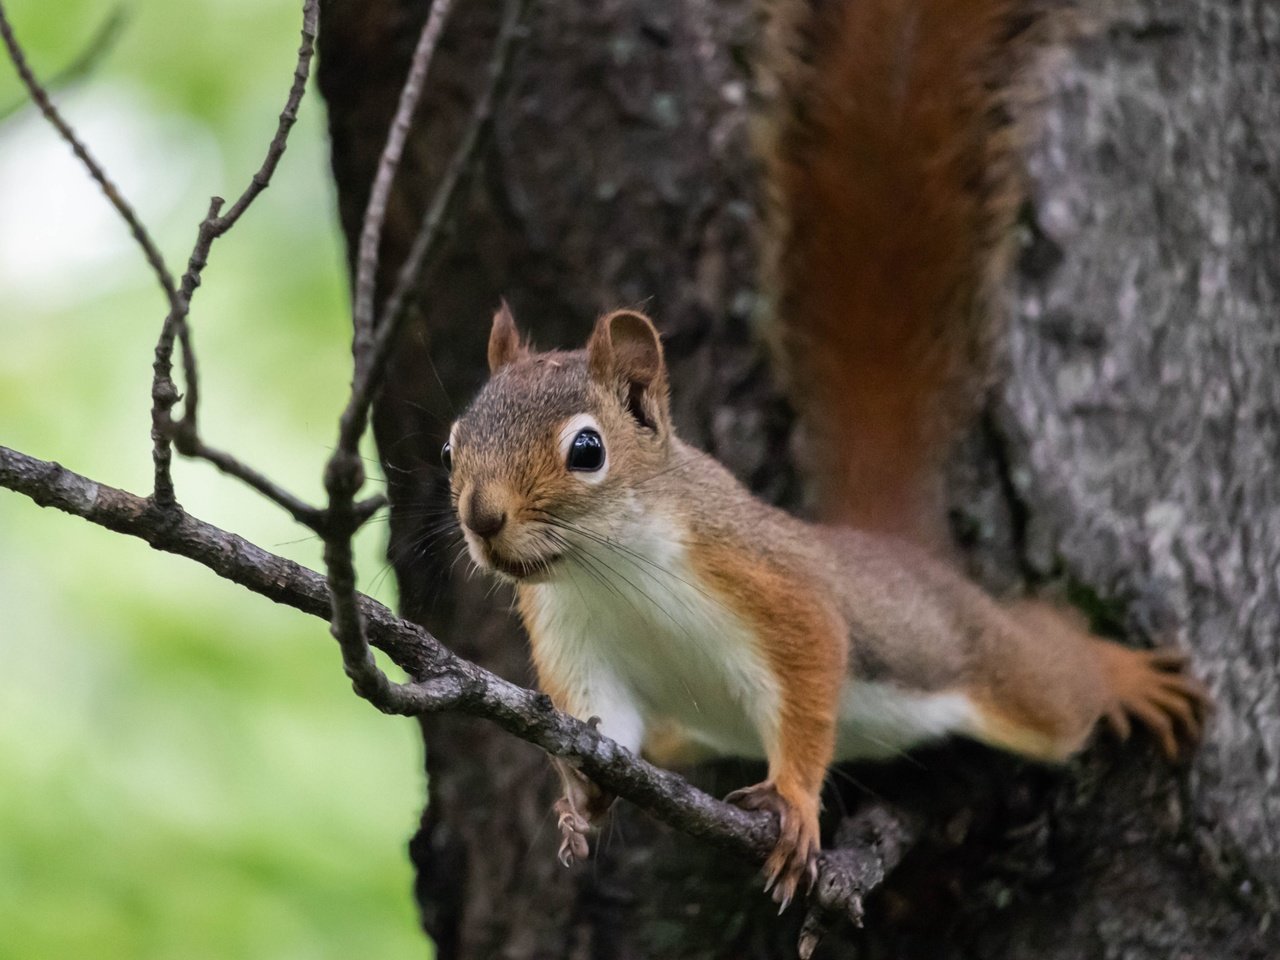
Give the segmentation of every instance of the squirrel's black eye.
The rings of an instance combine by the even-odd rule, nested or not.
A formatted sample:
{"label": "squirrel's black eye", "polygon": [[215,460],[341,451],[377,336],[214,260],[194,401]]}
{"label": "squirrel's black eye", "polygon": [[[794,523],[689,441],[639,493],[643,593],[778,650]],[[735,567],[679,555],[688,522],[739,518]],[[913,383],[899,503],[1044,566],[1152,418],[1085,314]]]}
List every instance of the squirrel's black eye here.
{"label": "squirrel's black eye", "polygon": [[570,446],[567,458],[567,466],[569,470],[591,472],[599,470],[605,463],[605,449],[603,439],[595,429],[582,429],[574,438]]}
{"label": "squirrel's black eye", "polygon": [[451,444],[446,441],[441,450],[441,462],[447,471],[452,472],[453,468],[453,461]]}

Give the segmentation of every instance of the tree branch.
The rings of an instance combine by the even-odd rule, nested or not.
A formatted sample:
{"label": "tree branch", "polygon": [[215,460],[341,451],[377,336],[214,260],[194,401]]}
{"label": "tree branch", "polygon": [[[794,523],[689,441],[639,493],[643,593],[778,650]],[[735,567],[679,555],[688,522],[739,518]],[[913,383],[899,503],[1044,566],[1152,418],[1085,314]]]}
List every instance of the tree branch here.
{"label": "tree branch", "polygon": [[[318,0],[305,0],[302,10],[301,41],[294,68],[291,86],[265,157],[246,188],[225,214],[220,214],[225,200],[213,197],[206,215],[200,225],[180,290],[165,319],[155,349],[152,390],[152,428],[155,501],[163,507],[173,506],[175,496],[172,482],[170,444],[176,438],[187,455],[205,459],[230,475],[234,475],[288,510],[296,518],[314,528],[304,517],[317,517],[320,511],[301,503],[229,454],[207,447],[198,437],[199,380],[197,363],[188,323],[192,298],[200,283],[214,242],[231,229],[268,185],[283,155],[307,85],[318,26]],[[182,417],[175,425],[171,411],[180,397],[172,379],[172,356],[175,338],[181,342],[186,392]]]}
{"label": "tree branch", "polygon": [[[419,37],[371,187],[362,227],[357,255],[353,314],[355,327],[353,349],[356,360],[355,382],[366,379],[375,322],[375,292],[382,235],[390,193],[438,39],[451,8],[453,0],[433,0]],[[348,424],[344,417],[344,438],[353,431],[363,433],[363,425]]]}
{"label": "tree branch", "polygon": [[[116,43],[127,20],[125,8],[122,4],[111,10],[100,24],[84,47],[73,60],[42,84],[47,91],[56,90],[83,78],[92,72],[101,60]],[[21,98],[0,110],[0,123],[4,122],[23,108],[27,102],[27,98]]]}
{"label": "tree branch", "polygon": [[[452,653],[425,629],[402,619],[357,591],[351,537],[382,503],[379,497],[355,500],[365,476],[358,449],[401,315],[436,237],[451,198],[487,122],[525,0],[507,0],[484,88],[462,139],[444,173],[380,318],[373,315],[380,242],[390,191],[450,0],[435,0],[425,22],[379,164],[366,212],[358,257],[354,313],[354,372],[352,394],[340,420],[338,446],[325,468],[326,510],[308,505],[229,454],[205,445],[198,435],[198,378],[186,320],[214,240],[228,231],[269,183],[284,150],[304,92],[314,49],[318,0],[305,0],[302,39],[290,92],[265,159],[246,190],[224,215],[222,198],[212,198],[178,290],[139,219],[55,108],[28,68],[0,3],[0,32],[34,101],[72,147],[129,226],[169,297],[170,307],[154,352],[152,426],[155,491],[148,499],[100,484],[60,466],[0,446],[0,486],[117,532],[141,538],[157,549],[189,558],[256,593],[328,621],[356,691],[385,712],[410,715],[450,709],[490,720],[505,730],[577,766],[603,789],[627,798],[679,830],[761,863],[777,841],[777,823],[766,813],[750,813],[714,800],[674,773],[652,767],[581,721],[557,711],[548,696],[517,686]],[[171,446],[185,454],[203,459],[251,486],[323,536],[327,578],[191,516],[176,504],[170,471]],[[863,844],[859,856],[827,855],[822,862],[815,909],[805,927],[813,942],[829,916],[842,912],[859,919],[862,898],[896,863],[913,834],[899,827],[894,844]],[[179,397],[171,376],[174,341],[182,342],[188,394],[183,417],[175,423],[171,412]],[[369,644],[384,650],[413,680],[395,684],[380,670]]]}
{"label": "tree branch", "polygon": [[[370,640],[414,679],[400,688],[394,711],[411,715],[448,709],[487,719],[516,736],[574,764],[601,787],[631,801],[678,830],[761,864],[777,840],[777,822],[767,813],[751,813],[719,801],[690,785],[683,777],[640,760],[584,722],[555,710],[547,695],[515,685],[452,653],[423,627],[395,616],[387,607],[359,593],[354,603]],[[160,509],[152,501],[94,481],[64,467],[0,446],[0,486],[25,495],[41,506],[54,508],[122,534],[140,538],[156,549],[189,558],[223,577],[271,600],[327,621],[332,615],[330,593],[324,576],[188,514],[180,507]],[[816,891],[825,910],[854,914],[853,903],[878,882],[860,860],[825,854]],[[881,854],[881,873],[886,874],[898,860]]]}
{"label": "tree branch", "polygon": [[[413,243],[398,272],[395,284],[387,300],[377,327],[370,366],[369,383],[379,382],[407,307],[411,292],[437,241],[442,223],[463,173],[473,157],[484,129],[491,118],[494,99],[509,61],[513,41],[526,5],[526,0],[506,0],[504,12],[481,94],[472,110],[467,127],[439,182]],[[372,400],[372,391],[366,388],[364,400],[366,411]]]}
{"label": "tree branch", "polygon": [[920,836],[923,825],[919,817],[883,802],[874,802],[841,824],[832,849],[823,852],[823,868],[813,889],[798,945],[799,960],[808,960],[831,925],[841,918],[846,918],[856,927],[862,927],[864,912],[863,903],[864,897],[879,886],[898,865]]}

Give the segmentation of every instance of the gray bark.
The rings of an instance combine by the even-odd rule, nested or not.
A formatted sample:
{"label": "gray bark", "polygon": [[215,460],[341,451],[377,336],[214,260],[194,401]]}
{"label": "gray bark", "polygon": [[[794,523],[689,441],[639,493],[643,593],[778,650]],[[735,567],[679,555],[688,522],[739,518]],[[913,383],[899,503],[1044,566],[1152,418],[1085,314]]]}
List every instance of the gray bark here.
{"label": "gray bark", "polygon": [[[1280,697],[1277,693],[1280,493],[1273,468],[1280,408],[1276,253],[1280,14],[1261,3],[1151,2],[1114,9],[1055,69],[1044,129],[1029,154],[1036,182],[1010,343],[1009,371],[986,422],[957,465],[957,528],[989,584],[1059,584],[1103,626],[1131,634],[1168,634],[1193,651],[1220,704],[1204,748],[1187,771],[1170,771],[1147,746],[1101,744],[1064,772],[1032,768],[965,744],[926,752],[914,763],[842,771],[826,795],[830,829],[871,795],[909,806],[931,826],[868,908],[865,932],[833,931],[822,948],[829,957],[1272,957],[1280,861]],[[771,500],[794,506],[801,498],[789,451],[791,418],[752,335],[760,197],[747,128],[755,22],[746,0],[604,0],[588,4],[535,4],[482,155],[457,200],[452,238],[433,263],[374,416],[393,507],[391,548],[405,613],[500,675],[528,683],[527,653],[503,597],[449,573],[455,552],[429,539],[447,508],[437,454],[452,418],[482,378],[489,312],[503,294],[541,345],[575,345],[600,309],[640,304],[661,323],[671,356],[678,428]],[[799,917],[775,919],[748,868],[668,832],[621,803],[594,864],[571,875],[555,865],[549,765],[534,749],[474,720],[431,717],[424,722],[431,800],[412,848],[424,921],[443,958],[792,956]],[[321,84],[328,103],[343,230],[354,242],[373,167],[425,6],[409,0],[328,0],[322,10]],[[392,201],[383,278],[401,258],[466,114],[496,26],[496,5],[463,0],[438,55],[427,100]],[[696,773],[698,782],[720,791],[754,781],[750,764],[726,763]]]}
{"label": "gray bark", "polygon": [[[1115,603],[1128,629],[1170,639],[1194,653],[1197,670],[1212,690],[1219,709],[1169,814],[1196,863],[1132,871],[1187,897],[1166,896],[1159,913],[1097,890],[1094,922],[1154,957],[1170,943],[1225,957],[1205,904],[1234,896],[1260,924],[1275,914],[1280,883],[1280,424],[1280,35],[1280,7],[1270,2],[1152,2],[1116,3],[1055,73],[1044,136],[1030,157],[1036,182],[1037,266],[1024,271],[1012,341],[1012,370],[1001,399],[1001,419],[1014,437],[1017,485],[1028,514],[1023,559],[1039,574],[1059,566]],[[1272,931],[1273,955],[1280,953],[1280,932]]]}

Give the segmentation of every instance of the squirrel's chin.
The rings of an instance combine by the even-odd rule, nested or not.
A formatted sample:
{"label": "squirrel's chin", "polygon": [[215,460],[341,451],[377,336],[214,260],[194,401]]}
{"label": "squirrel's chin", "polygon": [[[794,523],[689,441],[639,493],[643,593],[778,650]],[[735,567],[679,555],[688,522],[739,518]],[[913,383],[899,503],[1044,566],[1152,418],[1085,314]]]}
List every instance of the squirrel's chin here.
{"label": "squirrel's chin", "polygon": [[543,583],[554,574],[554,569],[563,554],[555,554],[530,560],[506,558],[491,552],[487,558],[487,569],[503,578],[520,583]]}

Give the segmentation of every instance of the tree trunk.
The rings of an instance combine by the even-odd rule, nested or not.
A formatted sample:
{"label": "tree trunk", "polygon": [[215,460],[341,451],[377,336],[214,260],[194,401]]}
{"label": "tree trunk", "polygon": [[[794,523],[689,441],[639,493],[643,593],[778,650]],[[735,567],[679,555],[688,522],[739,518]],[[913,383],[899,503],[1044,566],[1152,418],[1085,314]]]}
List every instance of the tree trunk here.
{"label": "tree trunk", "polygon": [[[1187,770],[1171,771],[1148,745],[1102,743],[1064,771],[1031,767],[967,744],[950,745],[894,765],[841,769],[825,797],[831,836],[844,816],[874,797],[923,815],[923,839],[868,906],[864,931],[833,930],[819,954],[831,957],[1273,957],[1280,870],[1280,597],[1279,364],[1277,235],[1280,90],[1275,64],[1280,16],[1262,1],[1111,4],[1105,19],[1056,65],[1043,133],[1029,154],[1036,184],[1005,382],[955,470],[956,529],[988,584],[1059,586],[1096,621],[1129,636],[1168,634],[1193,652],[1220,705],[1203,750]],[[393,508],[390,547],[405,615],[428,626],[462,654],[513,680],[531,682],[527,651],[503,595],[461,576],[454,541],[432,539],[448,507],[438,453],[452,419],[483,379],[488,317],[502,295],[540,345],[578,345],[600,310],[638,304],[659,320],[670,355],[677,427],[769,499],[795,508],[803,497],[789,454],[791,418],[751,330],[758,303],[753,235],[762,219],[747,118],[757,24],[747,0],[602,0],[531,5],[486,141],[455,200],[452,233],[431,262],[374,417]],[[556,864],[550,767],[540,752],[478,721],[435,716],[423,722],[431,799],[412,847],[423,919],[441,958],[793,957],[800,911],[775,919],[749,866],[724,859],[619,803],[592,864],[568,873]],[[370,181],[425,9],[422,0],[327,0],[322,7],[320,82],[329,107],[340,218],[353,251]],[[490,56],[500,4],[458,0],[396,186],[383,247],[384,282],[403,256],[469,112]],[[723,791],[755,780],[752,764],[727,761],[692,774],[706,788]]]}

